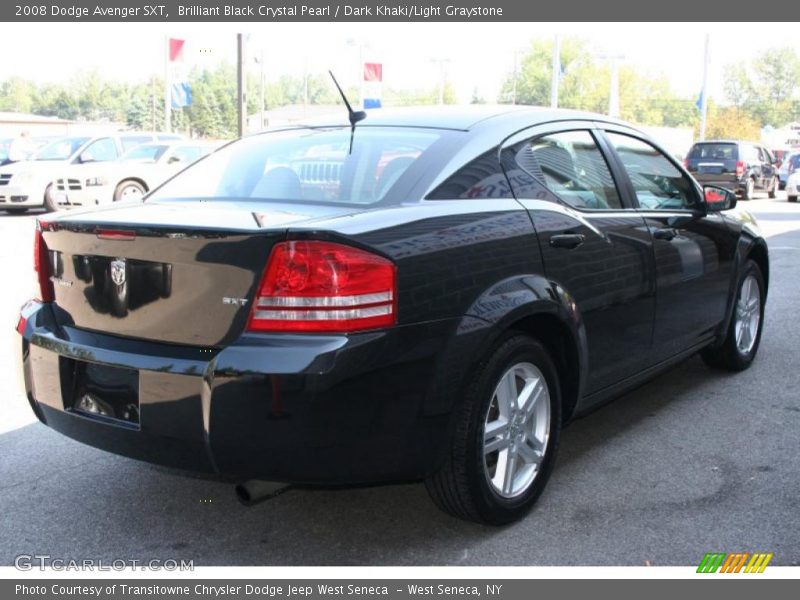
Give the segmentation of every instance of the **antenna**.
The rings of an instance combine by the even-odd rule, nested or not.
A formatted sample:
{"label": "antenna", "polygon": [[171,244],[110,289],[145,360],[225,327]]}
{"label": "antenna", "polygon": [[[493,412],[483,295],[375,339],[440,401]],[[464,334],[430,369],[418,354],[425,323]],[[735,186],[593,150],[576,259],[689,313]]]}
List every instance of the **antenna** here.
{"label": "antenna", "polygon": [[356,124],[367,117],[367,113],[364,111],[354,111],[351,106],[344,92],[330,69],[329,73],[336,87],[339,92],[348,111],[348,115],[351,126],[351,133],[349,150],[349,154],[352,154],[352,148]]}

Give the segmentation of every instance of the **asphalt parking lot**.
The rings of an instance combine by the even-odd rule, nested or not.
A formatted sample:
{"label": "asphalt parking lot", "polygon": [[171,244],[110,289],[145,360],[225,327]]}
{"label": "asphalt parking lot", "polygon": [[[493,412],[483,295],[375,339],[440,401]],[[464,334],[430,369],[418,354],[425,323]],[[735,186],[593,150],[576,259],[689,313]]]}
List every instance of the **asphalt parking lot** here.
{"label": "asphalt parking lot", "polygon": [[18,385],[13,361],[15,313],[33,285],[31,236],[34,217],[0,215],[0,246],[3,258],[0,308],[0,565],[10,565],[18,554],[44,554],[67,559],[184,559],[207,565],[697,565],[706,552],[774,552],[773,564],[800,565],[800,400],[797,356],[800,322],[795,309],[800,292],[800,205],[788,204],[783,196],[776,200],[760,199],[740,204],[757,216],[770,243],[772,274],[762,346],[757,361],[748,372],[733,375],[710,371],[697,357],[569,427],[564,432],[560,457],[550,484],[533,512],[520,523],[499,529],[465,523],[442,514],[433,506],[421,484],[337,490],[293,490],[249,509],[236,502],[231,484],[187,476],[89,448],[55,433],[36,422]]}

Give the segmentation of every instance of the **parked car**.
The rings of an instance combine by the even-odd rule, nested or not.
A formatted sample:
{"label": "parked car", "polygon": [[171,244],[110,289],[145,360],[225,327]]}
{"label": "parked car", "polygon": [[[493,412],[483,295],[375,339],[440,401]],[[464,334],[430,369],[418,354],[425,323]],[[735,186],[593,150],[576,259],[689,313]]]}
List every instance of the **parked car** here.
{"label": "parked car", "polygon": [[497,525],[521,518],[541,494],[553,468],[563,425],[698,352],[709,365],[735,371],[747,369],[758,352],[770,274],[767,245],[751,215],[734,210],[737,197],[727,189],[700,185],[656,143],[631,126],[600,115],[561,110],[480,106],[374,112],[354,128],[334,121],[260,134],[229,144],[193,164],[140,201],[54,215],[39,221],[35,241],[38,299],[24,306],[18,323],[27,396],[39,420],[69,437],[120,454],[185,469],[238,475],[251,498],[259,492],[253,480],[311,484],[344,484],[423,480],[437,506],[459,517]]}
{"label": "parked car", "polygon": [[111,162],[66,165],[61,177],[55,180],[55,200],[60,208],[71,208],[109,203],[115,201],[139,198],[191,163],[212,151],[219,143],[198,141],[165,142],[147,143],[134,147],[117,160]]}
{"label": "parked car", "polygon": [[122,134],[114,134],[99,136],[73,136],[58,138],[40,149],[27,160],[22,161],[0,167],[0,208],[11,213],[22,213],[33,207],[43,207],[50,211],[58,209],[55,199],[53,182],[65,165],[82,164],[91,162],[95,163],[115,160],[129,149],[143,143],[160,139],[169,140],[180,139],[181,136],[170,134],[154,134],[129,132]]}
{"label": "parked car", "polygon": [[779,188],[779,180],[774,158],[769,150],[757,144],[740,141],[715,140],[695,143],[692,147],[685,162],[686,169],[702,184],[710,184],[728,188],[741,195],[743,199],[752,199],[757,191],[766,191],[771,199],[775,197]]}
{"label": "parked car", "polygon": [[788,177],[786,188],[787,200],[790,202],[797,202],[798,196],[800,193],[800,169],[794,169]]}
{"label": "parked car", "polygon": [[786,155],[782,161],[778,171],[780,182],[780,189],[784,191],[789,175],[800,167],[800,152],[793,152]]}

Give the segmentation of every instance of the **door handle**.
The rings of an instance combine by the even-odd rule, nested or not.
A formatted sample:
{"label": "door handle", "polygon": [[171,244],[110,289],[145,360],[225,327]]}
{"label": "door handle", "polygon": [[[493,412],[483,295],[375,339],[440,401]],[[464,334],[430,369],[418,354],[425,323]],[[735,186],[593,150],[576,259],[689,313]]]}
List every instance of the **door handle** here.
{"label": "door handle", "polygon": [[666,228],[661,228],[654,230],[653,235],[654,239],[661,240],[670,241],[679,235],[676,229],[669,227]]}
{"label": "door handle", "polygon": [[551,237],[549,241],[550,246],[554,248],[559,248],[574,249],[583,244],[585,240],[585,236],[581,234],[558,234]]}

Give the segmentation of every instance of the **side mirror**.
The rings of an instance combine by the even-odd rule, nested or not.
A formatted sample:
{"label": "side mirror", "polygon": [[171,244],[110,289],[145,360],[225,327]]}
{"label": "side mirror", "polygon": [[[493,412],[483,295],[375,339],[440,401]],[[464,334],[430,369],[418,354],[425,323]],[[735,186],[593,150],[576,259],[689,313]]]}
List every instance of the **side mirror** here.
{"label": "side mirror", "polygon": [[78,157],[78,159],[80,163],[85,163],[92,162],[95,160],[94,159],[89,151],[83,151]]}
{"label": "side mirror", "polygon": [[737,202],[737,198],[734,192],[725,188],[709,185],[703,185],[704,199],[708,212],[718,212],[728,210],[734,208]]}
{"label": "side mirror", "polygon": [[177,163],[182,162],[181,158],[177,156],[172,156],[168,158],[167,163],[169,164],[173,164]]}

